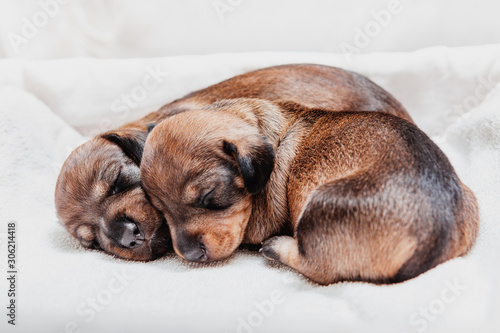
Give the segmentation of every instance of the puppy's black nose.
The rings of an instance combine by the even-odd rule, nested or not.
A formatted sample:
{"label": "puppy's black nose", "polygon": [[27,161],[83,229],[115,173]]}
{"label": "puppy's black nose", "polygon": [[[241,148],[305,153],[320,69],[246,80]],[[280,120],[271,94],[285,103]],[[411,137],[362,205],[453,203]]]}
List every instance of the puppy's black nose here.
{"label": "puppy's black nose", "polygon": [[141,232],[136,223],[127,220],[120,222],[119,227],[119,235],[117,238],[118,243],[122,246],[126,248],[135,248],[143,244],[145,240],[143,233]]}
{"label": "puppy's black nose", "polygon": [[183,253],[184,258],[189,261],[198,262],[202,262],[207,261],[208,258],[204,247],[200,247],[196,248],[193,248],[188,251],[184,252]]}
{"label": "puppy's black nose", "polygon": [[201,240],[202,240],[202,236],[189,234],[182,230],[177,233],[176,238],[176,242],[175,246],[178,251],[186,260],[196,262],[202,262],[208,260],[208,255],[205,247]]}

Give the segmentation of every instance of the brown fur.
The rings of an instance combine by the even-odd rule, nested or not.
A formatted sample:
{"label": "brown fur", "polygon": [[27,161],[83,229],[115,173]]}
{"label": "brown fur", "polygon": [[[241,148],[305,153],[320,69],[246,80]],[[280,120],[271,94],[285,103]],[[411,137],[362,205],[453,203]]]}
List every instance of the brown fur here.
{"label": "brown fur", "polygon": [[[398,282],[412,278],[445,261],[466,253],[475,241],[479,222],[477,203],[471,191],[461,183],[446,157],[428,137],[409,121],[383,113],[355,112],[333,112],[289,102],[274,103],[256,99],[234,99],[217,102],[210,106],[190,111],[168,118],[155,127],[147,139],[141,166],[143,186],[157,208],[164,213],[171,229],[176,252],[190,261],[212,261],[227,258],[241,242],[257,244],[263,242],[263,255],[295,269],[318,283],[327,284],[345,280],[368,281],[378,283]],[[243,222],[239,205],[251,203]]]}
{"label": "brown fur", "polygon": [[[270,100],[288,100],[312,107],[323,107],[334,111],[361,110],[391,113],[405,119],[412,120],[404,108],[387,92],[363,76],[336,68],[316,65],[286,65],[259,70],[238,76],[202,90],[192,93],[185,97],[169,104],[139,120],[125,125],[116,130],[97,136],[77,149],[69,156],[62,169],[56,186],[55,197],[56,208],[60,218],[71,234],[78,238],[85,247],[100,249],[123,258],[138,260],[151,260],[163,254],[170,247],[169,236],[163,216],[156,211],[150,203],[140,184],[139,167],[143,146],[148,133],[148,125],[158,122],[170,116],[189,110],[205,106],[222,99],[246,97],[252,97]],[[121,225],[124,220],[133,223],[140,229],[144,242],[140,247],[126,248],[117,243],[118,235],[112,236]],[[111,189],[121,169],[121,178],[126,180],[129,186],[112,195]],[[264,127],[270,129],[269,136],[273,131],[273,126],[281,126],[281,121],[276,121],[274,125],[270,123]],[[262,118],[265,122],[272,118]]]}

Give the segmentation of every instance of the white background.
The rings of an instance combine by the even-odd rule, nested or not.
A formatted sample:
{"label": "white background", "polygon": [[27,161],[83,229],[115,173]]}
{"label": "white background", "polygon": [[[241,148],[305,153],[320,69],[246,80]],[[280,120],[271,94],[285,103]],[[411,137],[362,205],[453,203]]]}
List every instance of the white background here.
{"label": "white background", "polygon": [[[17,50],[11,46],[8,36],[9,32],[20,35],[24,24],[23,17],[33,22],[33,16],[42,9],[40,3],[49,3],[55,0],[0,0],[0,56],[33,59],[42,59],[68,57],[151,57],[229,52],[277,51],[340,52],[339,45],[343,42],[352,44],[358,29],[364,30],[369,22],[374,20],[373,14],[388,9],[391,0],[287,0],[102,0],[68,0],[46,24],[39,17],[41,26],[37,35]],[[441,45],[452,46],[466,46],[500,42],[500,26],[498,22],[500,2],[496,0],[398,0],[400,11],[391,17],[388,25],[381,30],[361,52],[400,51],[410,51],[425,47]],[[227,4],[226,11],[219,15],[215,5],[222,6]]]}

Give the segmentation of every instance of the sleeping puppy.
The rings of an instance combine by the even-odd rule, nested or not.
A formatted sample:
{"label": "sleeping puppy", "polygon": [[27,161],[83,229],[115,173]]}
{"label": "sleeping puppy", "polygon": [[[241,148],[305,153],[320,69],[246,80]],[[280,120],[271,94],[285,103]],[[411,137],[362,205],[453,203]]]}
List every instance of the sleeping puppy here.
{"label": "sleeping puppy", "polygon": [[379,283],[400,282],[414,277],[445,261],[466,253],[474,243],[478,230],[478,207],[473,193],[460,181],[445,155],[428,137],[411,122],[389,114],[364,112],[334,112],[318,108],[310,108],[289,102],[274,103],[257,99],[236,99],[216,102],[212,105],[169,117],[157,125],[147,138],[140,169],[143,186],[154,206],[163,213],[170,229],[175,252],[186,260],[198,262],[226,259],[242,243],[261,244],[264,256],[293,268],[317,283],[328,284],[346,280]]}
{"label": "sleeping puppy", "polygon": [[363,76],[336,68],[317,65],[286,65],[259,70],[241,75],[188,95],[139,120],[95,137],[75,150],[67,159],[61,170],[55,190],[55,202],[58,215],[69,232],[79,240],[84,247],[98,249],[122,258],[137,260],[150,260],[160,256],[171,248],[169,232],[163,216],[150,203],[142,188],[139,173],[139,165],[149,125],[175,114],[209,105],[218,100],[231,98],[250,97],[272,100],[289,100],[313,107],[322,107],[337,111],[357,109],[389,113],[411,120],[404,108],[387,92]]}

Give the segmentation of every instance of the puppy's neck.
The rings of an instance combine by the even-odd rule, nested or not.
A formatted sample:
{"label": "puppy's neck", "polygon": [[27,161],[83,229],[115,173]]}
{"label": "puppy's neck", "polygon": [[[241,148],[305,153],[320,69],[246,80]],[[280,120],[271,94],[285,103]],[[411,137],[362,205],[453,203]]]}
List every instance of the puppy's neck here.
{"label": "puppy's neck", "polygon": [[247,226],[243,243],[258,244],[273,235],[287,233],[292,233],[288,203],[288,180],[291,169],[300,145],[309,131],[309,125],[297,117],[296,113],[273,103],[265,102],[253,107],[251,113],[246,112],[242,115],[258,127],[261,132],[273,146],[275,154],[275,165],[269,181],[263,191],[253,196],[253,206],[252,213]]}

